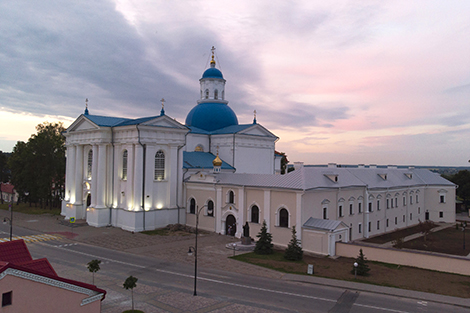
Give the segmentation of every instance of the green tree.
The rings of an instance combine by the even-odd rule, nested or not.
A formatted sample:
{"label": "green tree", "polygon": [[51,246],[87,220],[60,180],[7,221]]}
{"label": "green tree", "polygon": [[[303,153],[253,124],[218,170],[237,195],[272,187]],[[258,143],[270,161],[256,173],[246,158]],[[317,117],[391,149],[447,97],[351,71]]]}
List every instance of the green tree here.
{"label": "green tree", "polygon": [[87,266],[88,270],[92,273],[93,279],[93,286],[94,284],[94,274],[98,271],[100,270],[100,266],[101,262],[100,260],[95,259],[91,261],[87,264]]}
{"label": "green tree", "polygon": [[301,241],[297,239],[295,226],[293,226],[292,229],[292,238],[289,243],[285,251],[284,256],[285,259],[295,261],[302,260],[303,256],[303,251],[301,247]]}
{"label": "green tree", "polygon": [[458,187],[456,191],[456,195],[461,198],[464,202],[466,206],[468,206],[470,201],[470,171],[466,170],[462,170],[453,175],[441,175],[445,178],[458,185]]}
{"label": "green tree", "polygon": [[357,269],[357,274],[357,275],[364,276],[370,275],[368,273],[370,270],[369,266],[367,265],[367,261],[363,253],[362,249],[360,249],[360,252],[358,257],[357,257],[355,261],[358,265],[357,268],[353,265],[353,268],[351,272],[353,275]]}
{"label": "green tree", "polygon": [[260,231],[257,236],[258,240],[256,243],[254,251],[257,254],[273,254],[272,234],[270,234],[267,230],[267,228],[266,221],[264,220]]}
{"label": "green tree", "polygon": [[123,288],[127,289],[125,290],[131,289],[132,305],[132,313],[134,310],[134,305],[133,292],[133,288],[137,287],[136,286],[136,282],[139,280],[135,277],[131,276],[129,276],[125,281],[123,285]]}
{"label": "green tree", "polygon": [[61,123],[49,123],[45,122],[36,126],[37,134],[33,134],[26,143],[19,141],[14,148],[8,163],[11,170],[12,178],[12,182],[20,196],[22,196],[28,193],[28,199],[35,202],[39,201],[42,207],[45,207],[48,203],[50,207],[60,205],[60,200],[63,196],[64,191],[65,171],[65,139],[61,134],[65,129]]}
{"label": "green tree", "polygon": [[7,183],[5,182],[9,182],[10,178],[9,171],[7,164],[7,154],[6,154],[1,151],[0,152],[0,183],[2,182]]}

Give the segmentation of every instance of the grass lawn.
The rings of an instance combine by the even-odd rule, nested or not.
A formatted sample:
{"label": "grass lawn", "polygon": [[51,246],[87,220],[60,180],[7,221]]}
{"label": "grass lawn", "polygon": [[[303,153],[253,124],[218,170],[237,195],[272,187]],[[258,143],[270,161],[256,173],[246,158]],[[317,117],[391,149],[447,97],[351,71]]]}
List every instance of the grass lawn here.
{"label": "grass lawn", "polygon": [[[379,244],[382,244],[399,239],[400,238],[404,238],[404,237],[418,233],[420,233],[420,227],[421,226],[418,225],[404,229],[399,230],[389,233],[371,238],[362,241],[367,242]],[[435,227],[439,226],[437,223]]]}
{"label": "grass lawn", "polygon": [[433,271],[391,264],[376,262],[368,262],[370,269],[370,275],[366,277],[359,277],[354,281],[354,276],[351,272],[355,260],[351,258],[343,258],[333,259],[325,257],[304,256],[303,261],[288,261],[284,259],[282,251],[277,251],[272,255],[257,255],[253,253],[241,254],[231,258],[245,262],[273,269],[282,272],[307,275],[307,270],[308,264],[314,264],[314,275],[328,278],[353,281],[378,285],[440,294],[466,298],[470,296],[470,277],[466,276]]}
{"label": "grass lawn", "polygon": [[[36,215],[39,214],[43,214],[60,215],[61,209],[59,208],[53,208],[52,210],[48,208],[42,209],[38,206],[39,207],[35,207],[33,203],[31,207],[30,208],[29,203],[21,203],[18,205],[15,203],[13,203],[12,206],[13,211],[23,213]],[[2,210],[6,210],[8,211],[10,202],[9,204],[5,202],[4,204],[0,204],[0,209]]]}
{"label": "grass lawn", "polygon": [[[402,246],[404,248],[428,251],[438,252],[452,255],[456,255],[465,256],[470,254],[470,238],[469,234],[465,234],[466,240],[465,251],[463,248],[463,238],[464,234],[460,227],[458,230],[454,227],[450,227],[440,231],[429,234],[425,242],[423,237],[422,237],[403,243]],[[470,232],[467,229],[466,233]]]}

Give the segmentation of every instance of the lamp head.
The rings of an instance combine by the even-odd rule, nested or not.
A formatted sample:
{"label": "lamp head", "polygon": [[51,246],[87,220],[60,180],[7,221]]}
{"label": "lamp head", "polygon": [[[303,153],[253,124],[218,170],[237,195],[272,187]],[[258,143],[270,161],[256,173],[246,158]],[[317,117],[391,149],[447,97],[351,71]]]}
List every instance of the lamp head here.
{"label": "lamp head", "polygon": [[188,251],[188,256],[192,256],[193,254],[193,250],[192,252],[191,246]]}
{"label": "lamp head", "polygon": [[355,265],[353,266],[357,268],[358,267],[358,263],[356,261],[353,265]]}

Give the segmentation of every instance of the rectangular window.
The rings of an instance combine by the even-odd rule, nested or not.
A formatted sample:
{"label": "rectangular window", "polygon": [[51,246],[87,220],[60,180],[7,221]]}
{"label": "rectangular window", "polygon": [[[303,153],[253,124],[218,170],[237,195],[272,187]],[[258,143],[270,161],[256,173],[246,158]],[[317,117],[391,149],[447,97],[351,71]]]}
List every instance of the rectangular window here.
{"label": "rectangular window", "polygon": [[396,196],[395,201],[395,207],[398,207],[398,199]]}
{"label": "rectangular window", "polygon": [[440,198],[440,203],[445,203],[445,199],[444,195],[441,195]]}
{"label": "rectangular window", "polygon": [[403,197],[403,206],[406,206],[406,197]]}
{"label": "rectangular window", "polygon": [[419,198],[417,194],[416,197],[416,203],[419,203]]}
{"label": "rectangular window", "polygon": [[12,304],[12,291],[8,291],[10,292],[3,293],[2,296],[2,307],[8,306]]}
{"label": "rectangular window", "polygon": [[323,208],[323,219],[325,219],[326,221],[327,217],[327,208]]}
{"label": "rectangular window", "polygon": [[395,225],[397,225],[397,217],[395,217]]}
{"label": "rectangular window", "polygon": [[389,227],[389,219],[386,219],[386,227]]}
{"label": "rectangular window", "polygon": [[339,207],[339,216],[342,217],[343,217],[343,207],[341,204]]}
{"label": "rectangular window", "polygon": [[358,233],[362,233],[362,225],[360,222],[358,225]]}
{"label": "rectangular window", "polygon": [[389,209],[390,207],[389,203],[390,201],[389,200],[391,199],[387,199],[386,202],[386,208]]}
{"label": "rectangular window", "polygon": [[353,215],[354,211],[353,213],[353,204],[350,204],[349,207],[349,211],[350,213],[348,214]]}
{"label": "rectangular window", "polygon": [[439,217],[442,218],[443,218],[443,211],[440,211],[439,213]]}
{"label": "rectangular window", "polygon": [[414,204],[413,203],[413,198],[410,194],[410,205]]}
{"label": "rectangular window", "polygon": [[372,212],[372,204],[370,201],[368,204],[368,212]]}
{"label": "rectangular window", "polygon": [[377,210],[380,210],[380,200],[377,200]]}
{"label": "rectangular window", "polygon": [[418,214],[420,214],[420,207],[418,207]]}
{"label": "rectangular window", "polygon": [[407,216],[403,215],[403,222],[405,222],[406,217]]}
{"label": "rectangular window", "polygon": [[380,221],[377,221],[377,230],[381,229],[380,228]]}
{"label": "rectangular window", "polygon": [[371,232],[371,222],[368,222],[368,232]]}
{"label": "rectangular window", "polygon": [[358,213],[362,213],[362,203],[358,203]]}
{"label": "rectangular window", "polygon": [[410,222],[412,219],[412,213],[410,213]]}

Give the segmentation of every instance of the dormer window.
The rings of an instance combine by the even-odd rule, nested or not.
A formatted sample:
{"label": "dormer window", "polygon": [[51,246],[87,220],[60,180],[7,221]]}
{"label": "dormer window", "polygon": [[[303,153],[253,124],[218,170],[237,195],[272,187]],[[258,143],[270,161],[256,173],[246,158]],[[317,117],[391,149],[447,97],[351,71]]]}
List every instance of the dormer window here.
{"label": "dormer window", "polygon": [[383,173],[378,174],[379,177],[385,181],[386,179],[387,181],[387,174]]}
{"label": "dormer window", "polygon": [[325,174],[323,175],[331,180],[331,181],[336,183],[337,181],[338,183],[338,175],[336,174]]}

